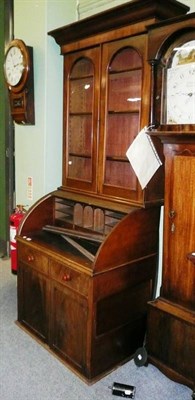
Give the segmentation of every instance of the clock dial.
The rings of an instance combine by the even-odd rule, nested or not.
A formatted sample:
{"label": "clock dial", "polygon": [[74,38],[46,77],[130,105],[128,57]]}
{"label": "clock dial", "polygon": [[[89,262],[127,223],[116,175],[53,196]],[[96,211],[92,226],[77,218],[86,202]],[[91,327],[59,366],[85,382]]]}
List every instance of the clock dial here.
{"label": "clock dial", "polygon": [[171,66],[173,67],[177,67],[176,66],[190,63],[195,62],[195,40],[192,40],[179,47],[175,49],[176,51],[172,60]]}
{"label": "clock dial", "polygon": [[33,64],[33,48],[25,44],[22,40],[18,39],[13,39],[8,45],[5,55],[4,69],[4,73],[6,84],[8,91],[10,102],[10,106],[11,114],[15,122],[21,124],[35,124],[34,107],[34,87]]}
{"label": "clock dial", "polygon": [[10,47],[7,53],[5,63],[5,72],[7,83],[11,85],[12,86],[16,86],[20,81],[22,77],[24,69],[25,68],[23,54],[20,48],[16,46]]}
{"label": "clock dial", "polygon": [[171,66],[167,70],[167,75],[166,82],[167,80],[166,101],[166,124],[195,124],[195,39],[186,43],[178,48],[174,49],[174,54],[171,61]]}
{"label": "clock dial", "polygon": [[167,124],[195,124],[195,63],[190,63],[185,65],[180,65],[176,67],[168,69],[167,74]]}

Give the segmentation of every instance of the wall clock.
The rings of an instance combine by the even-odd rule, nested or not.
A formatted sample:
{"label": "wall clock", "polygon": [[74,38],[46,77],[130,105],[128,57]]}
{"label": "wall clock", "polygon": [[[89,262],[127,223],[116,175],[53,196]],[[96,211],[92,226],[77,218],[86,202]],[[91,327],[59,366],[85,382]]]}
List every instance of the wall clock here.
{"label": "wall clock", "polygon": [[164,115],[166,124],[195,124],[195,40],[191,40],[182,45],[175,48],[169,58],[168,67],[166,71],[166,81],[165,85],[166,89],[164,106],[165,105]]}
{"label": "wall clock", "polygon": [[32,125],[35,123],[34,102],[34,87],[33,64],[33,51],[32,47],[27,46],[21,39],[15,39],[10,42],[6,51],[5,57],[4,70],[5,78],[9,94],[10,102],[11,114],[15,122],[19,124],[27,124]]}

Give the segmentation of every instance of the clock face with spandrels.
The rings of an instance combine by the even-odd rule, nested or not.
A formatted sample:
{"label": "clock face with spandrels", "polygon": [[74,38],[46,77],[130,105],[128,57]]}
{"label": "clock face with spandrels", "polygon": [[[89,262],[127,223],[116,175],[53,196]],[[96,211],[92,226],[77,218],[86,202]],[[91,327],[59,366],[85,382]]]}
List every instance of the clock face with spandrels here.
{"label": "clock face with spandrels", "polygon": [[195,40],[192,40],[179,47],[174,53],[170,67],[167,70],[167,77],[166,82],[167,86],[166,95],[166,124],[195,124]]}

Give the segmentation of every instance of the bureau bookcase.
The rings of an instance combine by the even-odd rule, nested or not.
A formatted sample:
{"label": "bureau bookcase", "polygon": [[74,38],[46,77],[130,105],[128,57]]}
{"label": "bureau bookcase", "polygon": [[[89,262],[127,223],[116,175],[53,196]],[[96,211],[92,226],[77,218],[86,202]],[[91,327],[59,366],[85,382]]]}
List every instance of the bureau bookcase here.
{"label": "bureau bookcase", "polygon": [[[168,0],[169,6],[158,0],[134,0],[115,8],[49,32],[59,46],[64,61],[63,106],[63,148],[62,185],[36,202],[29,210],[21,223],[17,238],[18,252],[18,323],[38,339],[76,373],[88,382],[93,382],[118,365],[133,357],[134,352],[143,342],[145,334],[147,302],[152,299],[158,261],[159,224],[160,208],[163,203],[163,165],[159,168],[143,191],[140,186],[136,176],[126,156],[126,151],[140,130],[150,122],[151,81],[150,66],[147,60],[148,36],[147,26],[166,18],[186,13],[189,8],[176,1]],[[162,146],[159,139],[153,138],[156,149],[163,162]]]}

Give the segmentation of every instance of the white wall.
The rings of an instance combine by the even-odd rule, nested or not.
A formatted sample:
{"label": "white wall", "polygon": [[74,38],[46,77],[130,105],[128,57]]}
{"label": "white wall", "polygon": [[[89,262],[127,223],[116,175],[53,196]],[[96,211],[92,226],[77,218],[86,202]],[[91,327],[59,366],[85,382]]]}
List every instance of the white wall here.
{"label": "white wall", "polygon": [[118,5],[123,4],[130,1],[131,0],[122,0],[124,1],[116,0],[77,0],[77,6],[78,10],[79,18],[80,19],[87,17],[95,13],[98,13],[103,11],[109,8],[114,7]]}
{"label": "white wall", "polygon": [[[112,7],[129,2],[131,0],[81,0],[77,0],[77,5],[79,13],[79,18],[81,19],[89,16],[95,13],[104,11],[105,10]],[[195,10],[195,1],[193,0],[181,0],[180,2],[187,5],[191,8],[189,12],[194,12]]]}
{"label": "white wall", "polygon": [[[33,47],[34,55],[34,79],[35,101],[35,126],[22,126],[15,124],[15,157],[16,179],[16,204],[22,204],[30,206],[38,199],[61,184],[62,156],[62,57],[60,57],[60,49],[52,37],[48,36],[46,32],[76,20],[76,0],[14,0],[14,36],[23,40],[28,45]],[[27,185],[28,176],[33,178],[32,197]]]}
{"label": "white wall", "polygon": [[195,12],[195,1],[193,0],[182,0],[184,1],[180,1],[190,7],[190,11],[188,12],[192,13],[190,12]]}

